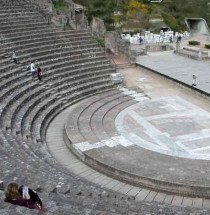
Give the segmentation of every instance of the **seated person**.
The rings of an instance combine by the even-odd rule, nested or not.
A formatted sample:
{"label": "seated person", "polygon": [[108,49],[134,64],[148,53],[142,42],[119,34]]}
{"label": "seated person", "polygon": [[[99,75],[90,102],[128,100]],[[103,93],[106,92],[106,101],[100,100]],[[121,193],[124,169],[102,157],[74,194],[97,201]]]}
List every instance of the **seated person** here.
{"label": "seated person", "polygon": [[13,61],[17,64],[18,63],[17,60],[17,56],[15,52],[16,51],[13,51],[12,58]]}
{"label": "seated person", "polygon": [[10,183],[7,187],[7,188],[5,192],[5,202],[7,202],[16,205],[27,207],[31,209],[35,209],[41,211],[43,211],[42,203],[40,199],[36,193],[30,189],[26,187],[22,186],[19,189],[18,186],[16,183]]}

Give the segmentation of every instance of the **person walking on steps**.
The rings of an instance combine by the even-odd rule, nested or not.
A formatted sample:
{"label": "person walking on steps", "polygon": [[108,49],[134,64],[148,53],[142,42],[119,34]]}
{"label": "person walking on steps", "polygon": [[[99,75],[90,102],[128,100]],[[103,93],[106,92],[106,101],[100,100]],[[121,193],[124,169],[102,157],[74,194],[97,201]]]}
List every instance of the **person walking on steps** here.
{"label": "person walking on steps", "polygon": [[15,51],[13,51],[12,57],[13,63],[14,61],[17,65],[18,62],[17,61],[17,56]]}
{"label": "person walking on steps", "polygon": [[39,197],[36,192],[31,189],[27,187],[22,185],[19,189],[18,186],[16,183],[10,183],[7,187],[5,193],[5,202],[10,203],[14,205],[17,205],[29,208],[38,210],[42,212],[44,212],[44,207],[43,209],[42,203]]}
{"label": "person walking on steps", "polygon": [[42,71],[40,67],[38,67],[37,71],[37,75],[40,82],[41,81]]}
{"label": "person walking on steps", "polygon": [[30,69],[32,74],[32,78],[34,78],[36,73],[36,68],[34,62],[32,60],[30,67]]}
{"label": "person walking on steps", "polygon": [[197,75],[195,74],[193,74],[192,79],[193,77],[193,81],[192,86],[196,86],[197,84]]}

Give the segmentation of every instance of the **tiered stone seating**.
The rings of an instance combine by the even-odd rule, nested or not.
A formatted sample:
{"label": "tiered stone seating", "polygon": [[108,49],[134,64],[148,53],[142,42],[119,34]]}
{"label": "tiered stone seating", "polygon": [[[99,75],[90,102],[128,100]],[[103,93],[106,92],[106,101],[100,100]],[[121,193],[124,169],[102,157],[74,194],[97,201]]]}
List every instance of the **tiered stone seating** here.
{"label": "tiered stone seating", "polygon": [[[58,185],[58,180],[65,180],[65,178],[71,181],[71,186],[74,181],[73,177],[68,174],[64,178],[64,173],[57,171],[61,168],[51,157],[41,145],[36,143],[35,139],[40,133],[39,127],[48,119],[54,115],[59,108],[65,108],[64,104],[69,105],[73,102],[101,90],[108,90],[113,87],[109,80],[109,75],[113,70],[100,48],[87,31],[69,31],[64,32],[58,31],[47,25],[46,21],[40,18],[38,27],[42,26],[42,31],[37,32],[35,24],[38,13],[35,11],[27,15],[28,8],[24,9],[22,6],[12,7],[12,12],[8,9],[7,4],[3,5],[1,0],[0,18],[1,26],[0,33],[3,38],[5,43],[1,44],[1,103],[1,143],[2,162],[1,170],[4,174],[1,177],[5,184],[13,180],[21,183],[25,183],[34,188],[45,187],[46,182],[54,188]],[[28,64],[31,57],[41,65],[44,72],[44,84],[40,83],[36,80],[32,80],[30,72],[25,69]],[[11,52],[14,48],[17,51],[19,64],[17,66],[11,62]],[[25,135],[34,139],[24,139]],[[75,190],[80,191],[79,183]],[[28,28],[31,24],[34,28]],[[19,171],[14,173],[15,168]],[[55,178],[50,181],[51,176]],[[74,190],[73,185],[70,190]],[[84,186],[83,191],[87,190]],[[48,176],[47,180],[43,179]],[[84,65],[80,65],[82,61]],[[62,97],[65,98],[62,102]]]}
{"label": "tiered stone seating", "polygon": [[[65,128],[65,140],[71,150],[75,152],[79,157],[90,165],[97,169],[99,168],[102,171],[106,171],[103,168],[103,164],[97,164],[97,160],[93,161],[91,155],[90,157],[85,154],[81,153],[80,149],[77,148],[77,144],[86,143],[87,146],[84,145],[84,148],[94,146],[94,144],[103,144],[108,146],[110,144],[118,144],[116,139],[116,143],[114,140],[115,137],[120,136],[116,130],[114,120],[121,111],[127,107],[137,103],[136,98],[147,99],[149,98],[141,92],[131,91],[114,90],[107,93],[103,96],[93,96],[87,103],[81,105],[73,110]],[[110,174],[107,171],[106,174]],[[113,140],[110,142],[111,138]]]}
{"label": "tiered stone seating", "polygon": [[[23,119],[21,122],[16,116],[21,109],[21,107],[26,107],[26,101],[33,109],[33,105],[29,102],[29,98],[33,99],[36,104],[40,103],[44,96],[49,97],[48,99],[44,101],[44,105],[42,109],[45,108],[48,103],[50,104],[56,101],[55,107],[59,107],[62,103],[57,100],[58,96],[53,94],[58,90],[60,91],[59,96],[61,97],[70,93],[74,92],[77,88],[65,91],[65,89],[76,84],[77,85],[82,84],[79,89],[85,88],[84,91],[94,85],[95,81],[101,79],[102,81],[97,83],[97,85],[102,84],[99,88],[112,87],[108,82],[109,81],[109,73],[113,71],[103,53],[100,49],[95,41],[91,37],[88,32],[82,31],[76,32],[72,31],[66,32],[57,31],[48,26],[46,27],[47,33],[44,31],[40,33],[32,30],[22,36],[14,36],[14,34],[8,33],[5,36],[9,41],[3,44],[8,53],[14,49],[18,51],[18,55],[21,65],[15,66],[16,68],[9,73],[7,73],[2,76],[2,80],[7,79],[4,90],[5,91],[3,99],[10,93],[16,90],[15,86],[12,90],[8,87],[17,83],[17,87],[22,87],[21,93],[17,91],[11,96],[12,100],[7,97],[9,102],[3,102],[6,104],[2,109],[2,121],[5,122],[1,125],[5,128],[14,128],[14,125],[21,125],[21,129],[16,126],[17,133],[21,132],[24,135],[31,135],[26,133],[31,125],[31,121],[34,121],[33,116],[27,126],[25,123],[30,116],[29,114],[31,109],[25,109]],[[26,76],[20,68],[24,70],[30,59],[38,61],[38,64],[41,65],[44,72],[44,77],[47,83],[51,82],[51,87],[55,91],[48,90],[46,94],[44,87],[38,87],[37,83],[31,84],[30,77]],[[33,13],[28,17],[24,16],[20,18],[20,13],[18,17],[19,28],[23,25],[25,30],[25,24],[21,24],[24,20],[30,17],[33,21],[32,17],[38,15]],[[3,69],[6,70],[12,66],[8,64],[8,59],[4,59],[2,62]],[[11,104],[21,97],[20,104],[17,109],[15,106],[11,107]],[[99,64],[104,64],[102,73],[98,72]],[[66,78],[71,75],[69,71],[73,66],[78,70],[74,70],[70,78]],[[68,97],[70,98],[65,97],[66,102],[69,100],[74,100],[73,96]],[[89,73],[85,72],[84,67],[85,62]],[[17,6],[16,11],[17,13],[19,8],[23,13],[23,8]],[[88,76],[90,79],[90,84],[85,83]],[[81,71],[81,75],[77,75],[79,67]],[[39,114],[33,110],[34,117]],[[94,67],[87,67],[91,64],[94,64]],[[18,119],[18,123],[14,123],[16,118]],[[91,89],[91,91],[95,91],[98,89]],[[21,80],[21,86],[18,80]],[[82,68],[81,67],[81,62],[83,63]],[[16,77],[12,77],[15,73]],[[3,35],[4,31],[0,33]],[[77,96],[80,97],[79,92]],[[42,19],[44,25],[46,25]],[[82,80],[79,82],[76,80]],[[85,44],[87,41],[88,45]],[[11,124],[11,119],[13,123]]]}
{"label": "tiered stone seating", "polygon": [[[53,117],[67,107],[88,97],[92,103],[96,97],[90,96],[98,94],[97,105],[100,98],[105,101],[103,97],[110,95],[107,99],[112,106],[123,104],[122,108],[133,103],[129,97],[121,94],[110,81],[109,74],[115,71],[113,67],[89,32],[84,30],[76,31],[60,31],[51,26],[46,21],[29,1],[20,0],[16,1],[8,0],[0,0],[0,88],[1,92],[0,99],[0,175],[1,185],[14,181],[20,184],[25,184],[38,191],[49,214],[103,214],[110,212],[116,214],[136,214],[140,211],[147,213],[158,213],[161,207],[154,203],[148,204],[144,203],[140,205],[130,197],[118,194],[101,188],[78,177],[62,168],[48,152],[45,143],[45,131]],[[37,214],[37,212],[24,208],[16,207],[0,201],[0,214],[14,214],[18,215],[25,214]],[[30,60],[35,60],[41,67],[44,73],[42,82],[32,78],[28,68]],[[19,64],[14,64],[11,60],[11,54],[13,50],[17,51]],[[184,209],[169,206],[168,211],[184,211]],[[94,128],[95,138],[103,138],[98,131]],[[0,190],[0,199],[4,199],[4,193]],[[86,115],[82,115],[82,121],[86,120]],[[105,120],[109,121],[109,113]],[[108,132],[109,126],[104,126]],[[100,117],[104,115],[96,114]],[[102,111],[106,112],[106,108]],[[98,120],[94,117],[94,121]]]}

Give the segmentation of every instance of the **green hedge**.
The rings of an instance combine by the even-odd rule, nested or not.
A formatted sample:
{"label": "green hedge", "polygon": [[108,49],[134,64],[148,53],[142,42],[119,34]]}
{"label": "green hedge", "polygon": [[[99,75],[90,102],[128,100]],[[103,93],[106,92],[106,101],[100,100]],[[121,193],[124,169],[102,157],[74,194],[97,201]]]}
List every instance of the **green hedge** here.
{"label": "green hedge", "polygon": [[196,41],[189,41],[189,45],[200,45],[200,42]]}
{"label": "green hedge", "polygon": [[210,44],[205,44],[205,48],[210,49]]}

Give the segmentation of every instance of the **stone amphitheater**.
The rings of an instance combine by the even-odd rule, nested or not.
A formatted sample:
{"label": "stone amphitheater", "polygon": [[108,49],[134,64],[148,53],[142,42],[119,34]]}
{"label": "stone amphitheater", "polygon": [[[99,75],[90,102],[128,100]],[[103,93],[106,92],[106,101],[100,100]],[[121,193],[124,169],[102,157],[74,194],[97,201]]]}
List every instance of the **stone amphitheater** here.
{"label": "stone amphitheater", "polygon": [[[8,0],[0,0],[0,35],[2,43],[0,45],[0,122],[1,126],[0,135],[0,215],[23,215],[38,214],[37,211],[4,203],[4,188],[11,181],[29,186],[38,192],[46,209],[45,214],[64,215],[78,214],[91,215],[103,215],[107,214],[118,215],[128,214],[133,215],[166,215],[185,214],[198,215],[210,214],[210,203],[209,199],[177,195],[168,191],[162,192],[147,186],[138,186],[130,185],[128,181],[122,182],[107,176],[100,173],[83,163],[88,158],[71,145],[83,142],[83,147],[91,147],[90,145],[116,135],[114,120],[120,111],[140,101],[137,96],[148,98],[142,93],[123,88],[121,90],[110,81],[110,74],[116,71],[113,66],[91,34],[88,30],[68,30],[64,31],[56,29],[30,1],[20,0],[16,1]],[[44,71],[42,82],[32,79],[28,66],[30,60],[34,60]],[[16,66],[11,60],[11,54],[13,50],[17,50],[19,62]],[[67,147],[76,153],[73,155]],[[89,121],[92,120],[91,127]]]}

